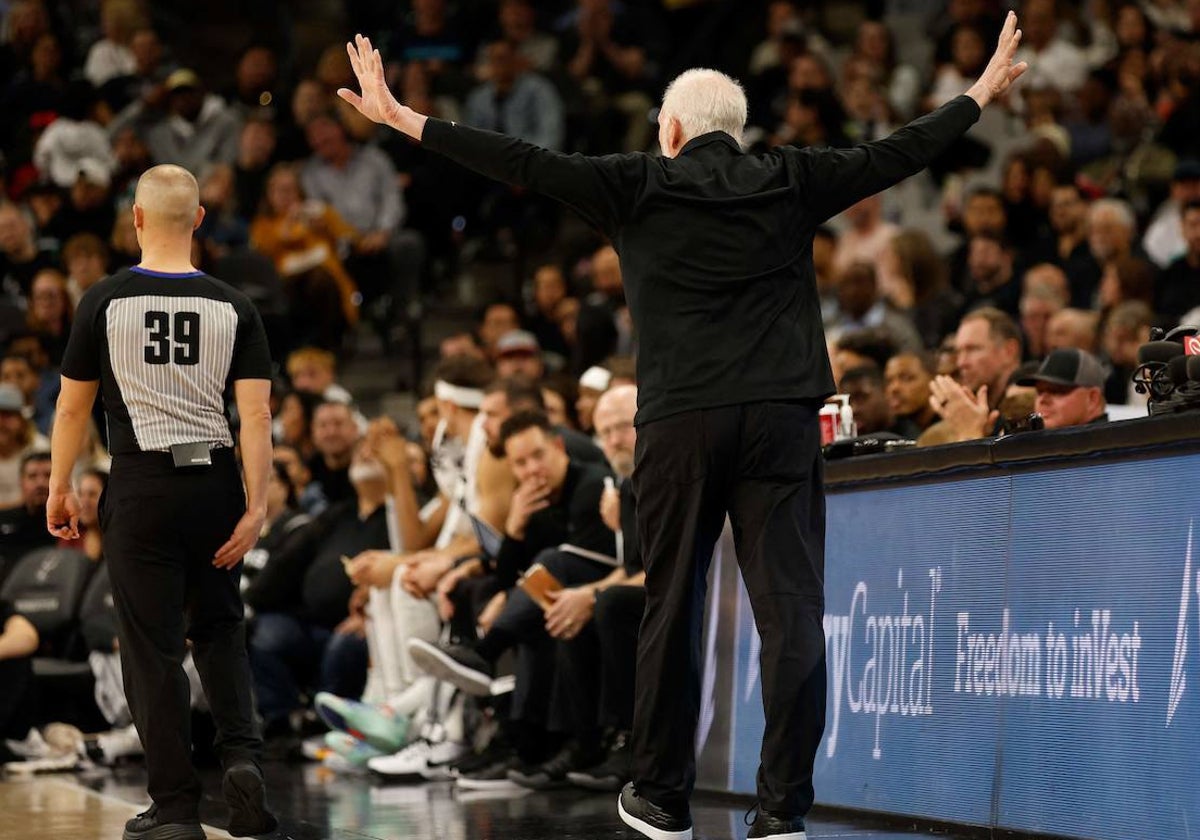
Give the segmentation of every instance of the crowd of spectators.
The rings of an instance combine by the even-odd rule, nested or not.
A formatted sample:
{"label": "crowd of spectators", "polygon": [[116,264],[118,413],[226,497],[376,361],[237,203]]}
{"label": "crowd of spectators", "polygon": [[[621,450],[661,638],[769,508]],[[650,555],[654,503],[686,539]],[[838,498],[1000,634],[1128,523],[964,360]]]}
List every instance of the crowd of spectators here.
{"label": "crowd of spectators", "polygon": [[[227,91],[173,60],[148,2],[105,0],[95,21],[63,2],[7,2],[0,56],[4,196],[0,213],[0,585],[30,553],[57,548],[44,529],[50,431],[61,356],[77,300],[110,271],[139,260],[129,207],[136,177],[152,163],[179,162],[197,173],[207,214],[196,238],[195,264],[249,290],[265,312],[279,373],[268,523],[244,570],[258,708],[270,735],[307,734],[319,718],[336,731],[307,746],[334,766],[366,765],[395,777],[436,777],[453,764],[463,787],[576,785],[616,790],[627,777],[634,648],[642,601],[631,493],[637,350],[616,250],[543,199],[473,178],[362,121],[332,94],[352,79],[339,32],[310,68],[258,42],[244,49]],[[1025,0],[1018,5],[1029,75],[930,171],[857,204],[817,232],[812,253],[835,378],[850,401],[860,434],[892,434],[930,446],[1024,429],[1034,412],[1052,429],[1144,413],[1129,378],[1150,328],[1200,320],[1200,2]],[[410,5],[351,3],[348,24],[381,44],[390,83],[419,111],[509,133],[551,148],[592,153],[651,150],[653,101],[674,68],[696,62],[695,43],[670,31],[671,11],[600,0],[552,3],[415,1]],[[754,35],[738,57],[721,54],[750,97],[749,150],[782,144],[839,145],[873,140],[964,91],[987,58],[1007,4],[978,0],[926,4],[875,3],[852,31],[832,26],[818,4],[771,0],[761,18],[737,21]],[[400,311],[472,254],[516,262],[524,292],[482,306],[473,329],[446,336],[412,418],[367,417],[337,376],[360,318],[388,334]],[[6,607],[0,610],[0,666],[17,674],[0,688],[0,735],[21,740],[38,711],[30,706],[29,653],[93,660],[97,700],[109,725],[128,728],[127,709],[99,700],[117,662],[112,636],[41,639]],[[101,423],[76,475],[88,503],[82,544],[70,544],[100,581],[104,541],[95,512],[107,466]],[[536,563],[566,586],[541,603],[519,583]],[[36,751],[28,737],[1,749]],[[128,737],[100,757],[131,750]]]}

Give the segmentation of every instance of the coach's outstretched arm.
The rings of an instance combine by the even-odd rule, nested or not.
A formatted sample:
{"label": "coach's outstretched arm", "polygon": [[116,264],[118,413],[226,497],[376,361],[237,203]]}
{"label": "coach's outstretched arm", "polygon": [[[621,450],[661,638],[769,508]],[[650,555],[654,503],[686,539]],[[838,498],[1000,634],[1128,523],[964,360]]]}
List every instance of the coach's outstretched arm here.
{"label": "coach's outstretched arm", "polygon": [[845,149],[802,149],[790,151],[796,156],[802,184],[809,196],[815,224],[819,224],[860,200],[890,187],[925,168],[976,122],[983,108],[1006,92],[1028,67],[1025,62],[1012,64],[1021,36],[1015,13],[1009,12],[998,40],[997,48],[980,77],[964,94],[880,140]]}
{"label": "coach's outstretched arm", "polygon": [[389,126],[421,143],[425,147],[492,179],[545,194],[570,206],[592,224],[611,235],[620,224],[623,211],[622,195],[630,195],[642,171],[634,155],[613,155],[598,157],[559,153],[504,135],[428,117],[398,102],[386,85],[381,56],[366,37],[359,35],[347,48],[362,94],[343,88],[337,93],[370,120]]}

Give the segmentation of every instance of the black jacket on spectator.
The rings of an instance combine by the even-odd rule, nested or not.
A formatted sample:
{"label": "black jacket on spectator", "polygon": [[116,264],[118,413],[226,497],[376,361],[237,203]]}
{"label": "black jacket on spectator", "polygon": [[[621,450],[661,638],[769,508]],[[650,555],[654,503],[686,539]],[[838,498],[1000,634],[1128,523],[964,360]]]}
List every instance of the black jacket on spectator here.
{"label": "black jacket on spectator", "polygon": [[357,499],[353,499],[333,505],[310,523],[294,532],[272,555],[244,593],[245,601],[258,612],[284,612],[330,629],[347,617],[349,599],[354,589],[341,561],[342,556],[353,557],[364,550],[389,548],[386,505],[382,504],[364,520],[359,519]]}
{"label": "black jacket on spectator", "polygon": [[563,427],[556,427],[555,431],[563,440],[566,451],[572,463],[595,465],[607,470],[608,462],[602,451],[590,437],[576,430]]}
{"label": "black jacket on spectator", "polygon": [[555,153],[512,138],[435,119],[424,124],[423,145],[491,178],[536,190],[564,202],[611,238],[620,256],[624,285],[638,337],[639,424],[702,408],[776,400],[820,400],[834,392],[812,262],[812,237],[817,226],[847,207],[920,171],[977,120],[981,109],[965,94],[882,140],[846,149],[777,148],[763,154],[747,155],[731,135],[715,131],[690,140],[675,159],[639,153],[593,157]]}
{"label": "black jacket on spectator", "polygon": [[51,252],[46,250],[39,250],[35,256],[28,262],[22,263],[13,262],[6,256],[0,253],[0,294],[9,297],[19,297],[27,298],[30,292],[34,276],[40,271],[46,268],[58,268],[58,263]]}
{"label": "black jacket on spectator", "polygon": [[1155,290],[1155,312],[1172,326],[1187,313],[1200,305],[1200,266],[1194,266],[1189,263],[1186,254],[1175,259],[1160,275]]}
{"label": "black jacket on spectator", "polygon": [[47,532],[44,511],[31,512],[23,505],[18,507],[0,511],[0,584],[1,586],[19,560],[28,553],[34,550],[55,545],[57,539]]}
{"label": "black jacket on spectator", "polygon": [[506,589],[514,585],[520,573],[526,569],[540,552],[566,543],[615,558],[615,537],[601,519],[599,509],[605,478],[612,475],[608,470],[592,464],[581,464],[571,461],[557,501],[530,516],[523,541],[505,535],[496,559],[496,573],[499,585]]}
{"label": "black jacket on spectator", "polygon": [[307,465],[310,471],[313,483],[319,483],[326,501],[331,505],[347,500],[356,498],[354,490],[348,475],[348,467],[337,469],[331,469],[327,466],[323,456],[319,452],[309,460]]}

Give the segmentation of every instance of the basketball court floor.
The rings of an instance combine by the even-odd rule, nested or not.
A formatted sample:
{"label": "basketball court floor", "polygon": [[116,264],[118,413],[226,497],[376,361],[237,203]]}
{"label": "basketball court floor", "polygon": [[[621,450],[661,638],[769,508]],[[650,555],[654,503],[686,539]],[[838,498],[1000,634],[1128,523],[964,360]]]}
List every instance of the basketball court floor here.
{"label": "basketball court floor", "polygon": [[[593,795],[574,791],[466,794],[449,783],[383,786],[368,777],[337,776],[316,765],[268,764],[266,770],[272,806],[281,819],[277,840],[575,840],[640,840],[615,816],[615,795]],[[119,840],[125,820],[146,807],[144,773],[136,766],[114,771],[102,770],[89,774],[64,774],[0,780],[0,840]],[[745,808],[699,796],[693,806],[697,840],[744,840],[748,829],[743,820]],[[923,837],[964,837],[944,832],[917,831],[903,826],[886,828],[830,819],[809,820],[808,836],[817,840],[893,840]],[[201,813],[209,839],[225,838],[226,810],[219,798],[219,776],[215,770],[203,772],[206,794]]]}

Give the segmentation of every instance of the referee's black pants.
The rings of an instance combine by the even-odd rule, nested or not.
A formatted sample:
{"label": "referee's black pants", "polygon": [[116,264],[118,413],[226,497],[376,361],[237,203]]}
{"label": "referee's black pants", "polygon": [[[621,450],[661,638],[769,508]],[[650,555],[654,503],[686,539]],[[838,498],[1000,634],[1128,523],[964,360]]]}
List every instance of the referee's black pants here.
{"label": "referee's black pants", "polygon": [[823,624],[824,503],[817,407],[806,402],[763,402],[688,412],[642,425],[638,430],[633,478],[640,538],[646,567],[646,610],[640,630],[633,732],[635,784],[640,795],[671,812],[684,813],[695,781],[695,733],[700,703],[701,638],[708,567],[727,514],[731,521],[738,560],[762,641],[761,668],[765,729],[756,784],[760,808],[781,814],[804,815],[813,803],[812,770],[825,719],[826,675]]}
{"label": "referee's black pants", "polygon": [[239,584],[241,566],[226,571],[212,566],[213,556],[230,535],[245,510],[245,495],[232,449],[213,450],[211,467],[176,471],[169,453],[117,454],[100,508],[105,554],[113,589],[125,690],[133,719],[145,750],[149,793],[166,821],[194,819],[202,790],[191,761],[189,685],[181,664],[185,656],[185,636],[193,642],[193,656],[217,729],[215,746],[224,766],[242,760],[257,761],[262,743],[255,721]]}

